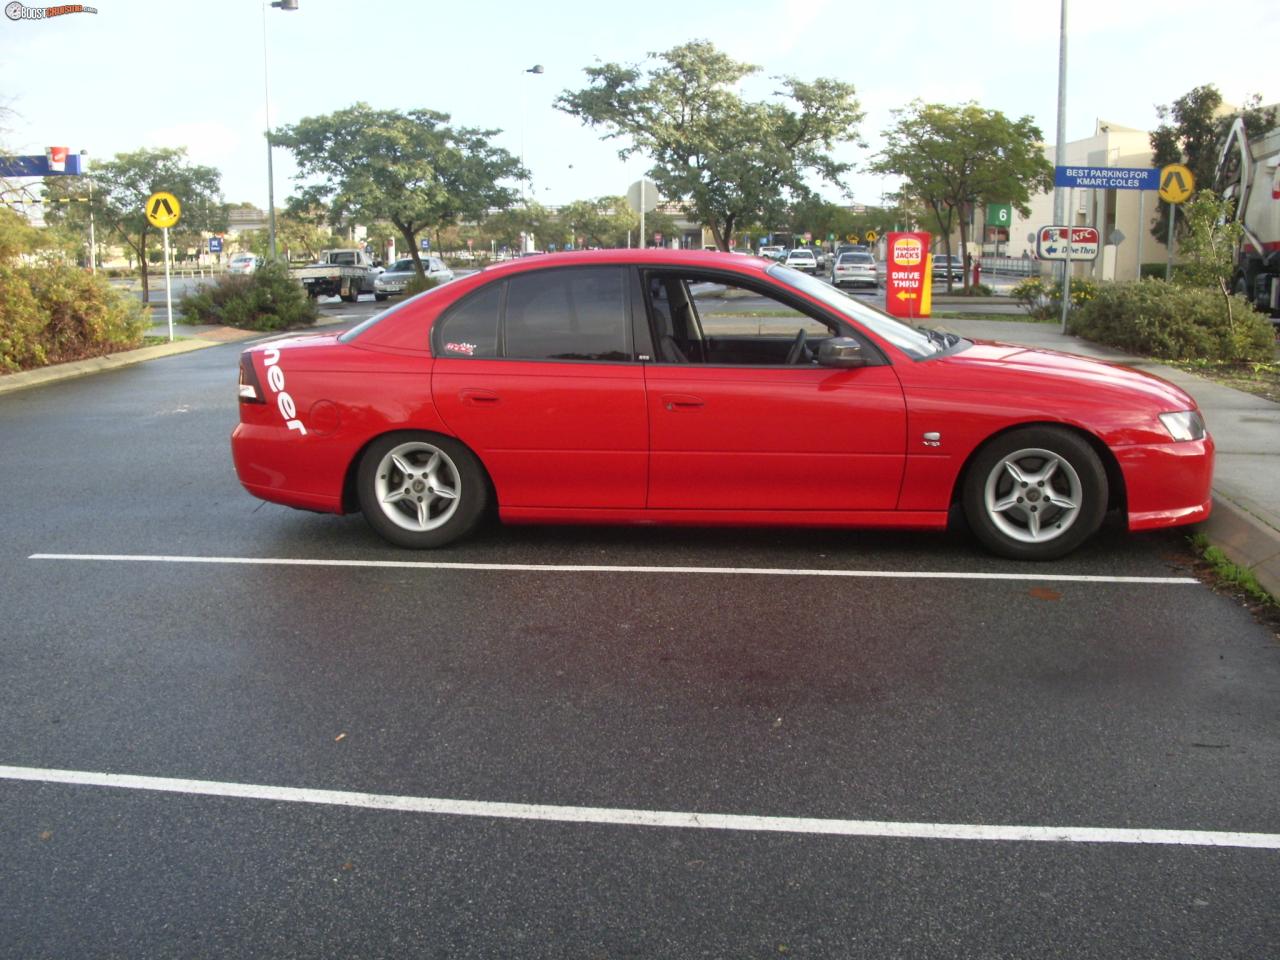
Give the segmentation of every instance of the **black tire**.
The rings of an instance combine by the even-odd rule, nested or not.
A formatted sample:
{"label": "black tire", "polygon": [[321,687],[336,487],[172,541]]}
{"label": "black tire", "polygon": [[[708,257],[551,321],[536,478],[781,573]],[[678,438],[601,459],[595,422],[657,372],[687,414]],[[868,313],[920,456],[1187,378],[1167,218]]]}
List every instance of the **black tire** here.
{"label": "black tire", "polygon": [[469,533],[483,515],[490,495],[486,473],[475,455],[457,440],[429,432],[403,431],[381,436],[363,454],[357,472],[357,499],[368,523],[383,538],[396,545],[413,549],[429,549],[443,546]]}
{"label": "black tire", "polygon": [[381,302],[387,300],[390,294],[378,293],[374,294],[376,301]]}
{"label": "black tire", "polygon": [[1073,551],[1097,530],[1105,514],[1108,497],[1108,483],[1105,469],[1097,453],[1082,436],[1058,427],[1029,427],[1014,430],[988,441],[970,464],[964,480],[962,498],[965,517],[976,537],[992,552],[1010,559],[1043,561],[1057,559]]}

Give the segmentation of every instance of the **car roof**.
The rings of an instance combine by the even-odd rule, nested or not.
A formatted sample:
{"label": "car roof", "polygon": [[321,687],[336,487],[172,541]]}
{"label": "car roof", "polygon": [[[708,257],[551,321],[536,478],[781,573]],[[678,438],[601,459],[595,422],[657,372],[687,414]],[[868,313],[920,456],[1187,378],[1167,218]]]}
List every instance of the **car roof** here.
{"label": "car roof", "polygon": [[695,250],[679,250],[663,248],[624,248],[562,252],[504,261],[486,266],[479,272],[487,276],[544,269],[555,266],[628,265],[659,267],[663,266],[689,268],[701,267],[710,269],[727,268],[739,273],[750,272],[762,273],[773,264],[760,258],[739,256],[730,253]]}

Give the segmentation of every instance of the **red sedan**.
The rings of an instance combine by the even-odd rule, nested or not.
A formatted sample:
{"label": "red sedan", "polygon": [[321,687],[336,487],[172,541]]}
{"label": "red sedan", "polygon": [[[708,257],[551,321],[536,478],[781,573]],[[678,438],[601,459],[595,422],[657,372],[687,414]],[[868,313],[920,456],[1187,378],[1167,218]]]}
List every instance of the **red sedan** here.
{"label": "red sedan", "polygon": [[259,498],[307,509],[339,513],[361,509],[374,529],[394,544],[416,548],[439,547],[467,533],[491,506],[505,521],[942,528],[958,504],[978,538],[997,554],[1045,560],[1065,555],[1096,530],[1109,507],[1124,511],[1132,531],[1190,523],[1208,517],[1214,446],[1191,396],[1160,378],[1080,357],[958,337],[906,326],[805,274],[756,258],[702,252],[614,250],[510,261],[425,292],[337,336],[313,335],[259,345],[242,353],[240,368],[240,420],[231,441],[242,485]]}

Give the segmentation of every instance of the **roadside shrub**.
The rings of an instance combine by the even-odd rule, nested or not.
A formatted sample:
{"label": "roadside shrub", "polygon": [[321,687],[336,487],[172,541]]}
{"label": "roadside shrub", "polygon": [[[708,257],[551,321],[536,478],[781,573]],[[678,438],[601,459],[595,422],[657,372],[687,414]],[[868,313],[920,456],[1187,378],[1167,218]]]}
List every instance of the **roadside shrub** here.
{"label": "roadside shrub", "polygon": [[1088,304],[1072,314],[1071,329],[1078,335],[1134,353],[1165,359],[1253,360],[1266,362],[1274,356],[1274,335],[1268,319],[1253,311],[1247,299],[1231,296],[1229,313],[1227,298],[1215,290],[1174,285],[1155,279],[1104,286]]}
{"label": "roadside shrub", "polygon": [[12,371],[106,354],[138,346],[150,322],[147,310],[130,295],[113,289],[105,279],[68,264],[48,263],[0,266],[0,301],[5,307],[0,313],[0,368]]}
{"label": "roadside shrub", "polygon": [[432,289],[438,285],[439,281],[433,278],[415,275],[407,281],[403,293],[403,298],[411,297],[419,293]]}
{"label": "roadside shrub", "polygon": [[989,297],[995,295],[993,289],[988,285],[981,283],[972,284],[967,288],[955,289],[951,295],[955,295],[973,297]]}
{"label": "roadside shrub", "polygon": [[224,275],[216,283],[203,287],[182,299],[178,308],[189,322],[230,326],[248,330],[271,331],[315,323],[319,309],[307,296],[302,287],[290,277],[283,264],[267,262],[249,275]]}
{"label": "roadside shrub", "polygon": [[[1012,288],[1010,295],[1020,302],[1030,317],[1039,322],[1052,321],[1060,316],[1062,303],[1062,283],[1058,280],[1035,276],[1026,278]],[[1091,279],[1073,277],[1070,286],[1071,305],[1073,309],[1081,307],[1095,298],[1098,292],[1098,286]]]}

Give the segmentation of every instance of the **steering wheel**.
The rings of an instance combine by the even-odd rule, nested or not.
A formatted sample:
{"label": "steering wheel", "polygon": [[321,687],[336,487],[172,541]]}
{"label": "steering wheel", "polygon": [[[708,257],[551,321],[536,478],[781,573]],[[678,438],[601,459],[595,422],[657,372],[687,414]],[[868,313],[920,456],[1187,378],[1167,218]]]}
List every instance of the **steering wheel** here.
{"label": "steering wheel", "polygon": [[799,329],[786,357],[785,364],[790,365],[795,365],[800,363],[807,352],[805,344],[806,342],[806,331],[802,328]]}

